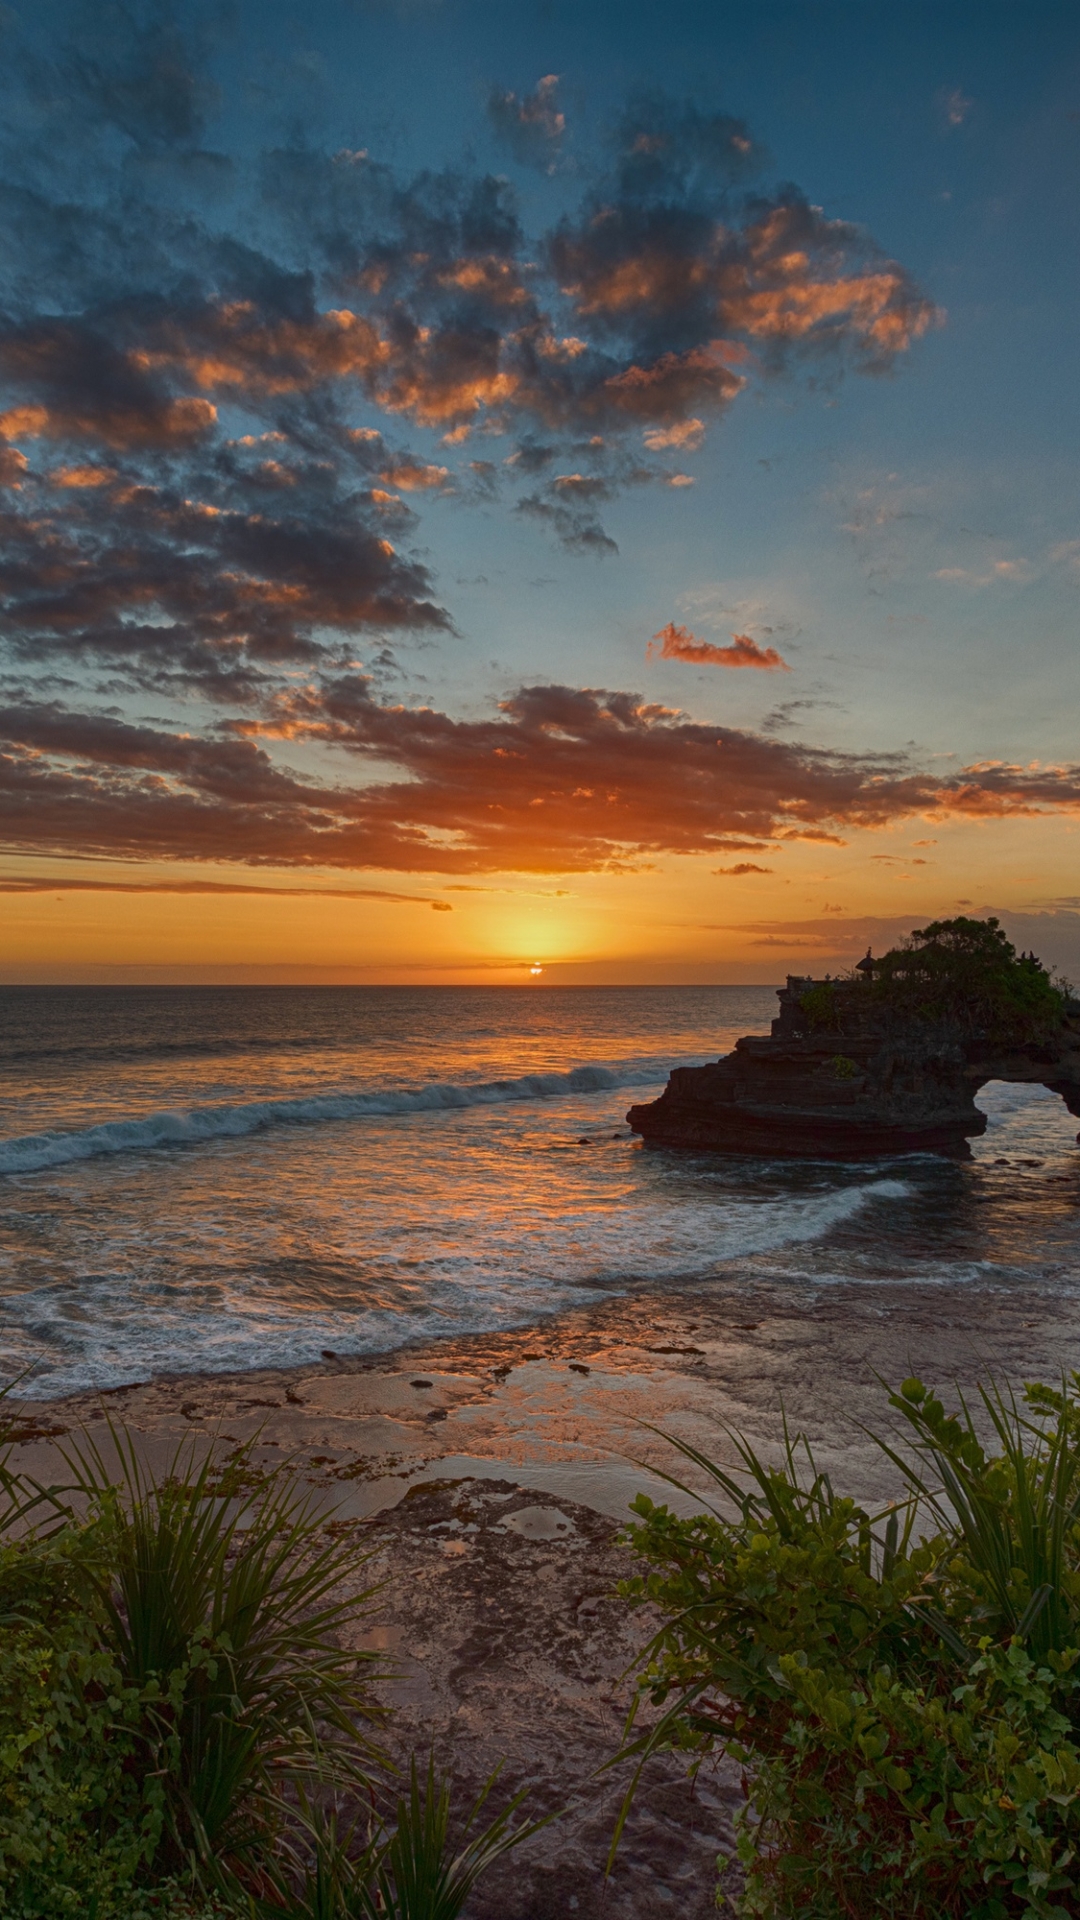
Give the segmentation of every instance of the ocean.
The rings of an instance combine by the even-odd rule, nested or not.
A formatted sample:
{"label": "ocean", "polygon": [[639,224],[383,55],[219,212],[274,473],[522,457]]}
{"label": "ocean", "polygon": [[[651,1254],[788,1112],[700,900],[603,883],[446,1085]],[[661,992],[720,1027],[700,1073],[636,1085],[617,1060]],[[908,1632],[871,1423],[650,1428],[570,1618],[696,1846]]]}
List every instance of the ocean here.
{"label": "ocean", "polygon": [[13,988],[0,993],[0,1376],[40,1399],[172,1373],[284,1367],[536,1322],[609,1294],[662,1289],[673,1295],[764,1279],[805,1292],[851,1280],[1075,1294],[1080,1287],[1080,1160],[1075,1121],[1046,1090],[990,1083],[978,1097],[990,1123],[966,1164],[922,1154],[863,1164],[772,1161],[644,1148],[624,1124],[627,1106],[659,1092],[671,1067],[717,1058],[743,1033],[766,1033],[777,1003],[770,987],[551,988]]}

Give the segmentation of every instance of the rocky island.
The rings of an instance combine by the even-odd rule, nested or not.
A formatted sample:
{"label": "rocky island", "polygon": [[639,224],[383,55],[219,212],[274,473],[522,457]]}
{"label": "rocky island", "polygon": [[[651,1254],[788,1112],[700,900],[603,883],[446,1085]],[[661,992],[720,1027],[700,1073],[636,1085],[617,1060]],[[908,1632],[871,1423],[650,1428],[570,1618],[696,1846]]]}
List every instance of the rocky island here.
{"label": "rocky island", "polygon": [[934,923],[876,961],[871,955],[841,979],[788,976],[770,1036],[743,1037],[729,1055],[705,1066],[675,1069],[659,1099],[630,1108],[628,1124],[649,1143],[728,1152],[843,1159],[921,1151],[963,1155],[987,1124],[973,1097],[989,1079],[1040,1084],[1061,1095],[1070,1113],[1080,1117],[1080,1002],[1030,954],[1018,954],[995,920],[957,919]]}

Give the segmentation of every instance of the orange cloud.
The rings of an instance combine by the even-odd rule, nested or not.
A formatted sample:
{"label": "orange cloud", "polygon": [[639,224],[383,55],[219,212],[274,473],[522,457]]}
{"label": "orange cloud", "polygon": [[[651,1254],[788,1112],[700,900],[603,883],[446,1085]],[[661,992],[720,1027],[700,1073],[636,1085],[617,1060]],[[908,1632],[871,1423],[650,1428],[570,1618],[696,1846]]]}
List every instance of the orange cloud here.
{"label": "orange cloud", "polygon": [[336,887],[315,883],[299,886],[191,879],[138,881],[45,875],[0,875],[0,895],[58,895],[76,892],[135,895],[248,896],[295,898],[313,897],[428,906],[440,911],[452,911],[450,903],[433,900],[430,896],[401,893],[376,888]]}
{"label": "orange cloud", "polygon": [[[951,780],[929,775],[899,755],[833,753],[688,719],[631,694],[550,685],[519,689],[490,719],[457,720],[436,709],[379,703],[360,674],[344,674],[280,697],[272,718],[233,721],[228,734],[202,738],[32,702],[0,711],[0,833],[8,847],[49,853],[460,874],[618,870],[664,854],[715,854],[734,839],[837,838],[836,827],[882,827],[925,814],[1080,813],[1080,766],[966,768]],[[263,739],[325,744],[354,757],[359,780],[334,785],[288,770],[260,744]]]}
{"label": "orange cloud", "polygon": [[381,477],[388,485],[395,486],[404,491],[428,490],[441,487],[448,479],[448,469],[438,465],[406,459],[397,462],[382,473]]}
{"label": "orange cloud", "polygon": [[690,452],[698,450],[703,442],[705,434],[704,422],[695,417],[677,423],[667,428],[655,428],[644,432],[644,444],[651,451],[674,449]]}
{"label": "orange cloud", "polygon": [[646,658],[675,659],[694,664],[706,664],[729,668],[752,668],[769,671],[790,671],[789,666],[773,647],[761,648],[750,636],[733,634],[731,645],[724,647],[698,640],[689,629],[670,622],[649,642]]}
{"label": "orange cloud", "polygon": [[91,466],[79,466],[77,467],[62,467],[54,470],[50,476],[53,484],[69,489],[97,488],[108,484],[116,478],[115,470]]}
{"label": "orange cloud", "polygon": [[19,450],[0,441],[0,486],[8,486],[18,490],[28,469],[27,457]]}

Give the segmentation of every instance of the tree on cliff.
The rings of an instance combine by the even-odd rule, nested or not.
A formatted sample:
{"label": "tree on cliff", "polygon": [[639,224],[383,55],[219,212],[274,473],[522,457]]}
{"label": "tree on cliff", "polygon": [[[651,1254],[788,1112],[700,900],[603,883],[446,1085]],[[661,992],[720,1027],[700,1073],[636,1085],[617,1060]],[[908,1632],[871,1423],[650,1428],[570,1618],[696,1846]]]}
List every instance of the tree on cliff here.
{"label": "tree on cliff", "polygon": [[890,1011],[916,1020],[945,1023],[998,1045],[1029,1044],[1049,1037],[1062,1023],[1067,998],[1034,954],[1018,954],[996,918],[978,919],[961,916],[935,922],[913,931],[909,939],[874,962],[867,988],[877,1002]]}

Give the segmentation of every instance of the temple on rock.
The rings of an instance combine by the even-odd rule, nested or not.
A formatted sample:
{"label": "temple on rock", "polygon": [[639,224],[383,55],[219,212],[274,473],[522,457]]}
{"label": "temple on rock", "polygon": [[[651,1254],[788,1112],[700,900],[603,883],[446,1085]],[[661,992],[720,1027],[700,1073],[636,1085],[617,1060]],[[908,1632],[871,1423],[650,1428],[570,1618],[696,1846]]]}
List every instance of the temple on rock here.
{"label": "temple on rock", "polygon": [[741,1038],[728,1056],[702,1067],[675,1069],[659,1099],[630,1108],[627,1122],[649,1143],[743,1154],[849,1158],[921,1151],[963,1155],[988,1122],[973,1098],[988,1080],[1041,1084],[1061,1095],[1070,1113],[1080,1117],[1080,1002],[1054,985],[1033,955],[1016,955],[994,922],[953,921],[911,936],[914,944],[875,961],[869,956],[841,980],[788,976],[770,1036]]}

